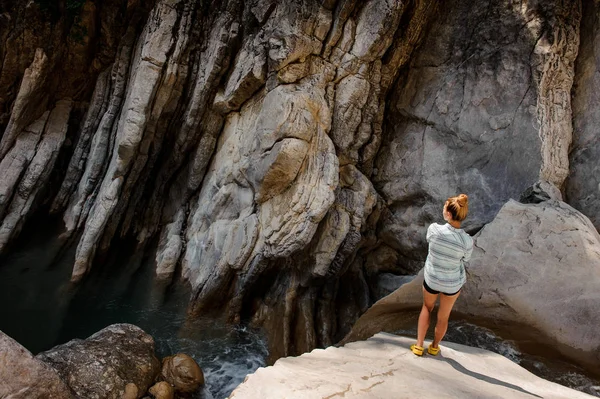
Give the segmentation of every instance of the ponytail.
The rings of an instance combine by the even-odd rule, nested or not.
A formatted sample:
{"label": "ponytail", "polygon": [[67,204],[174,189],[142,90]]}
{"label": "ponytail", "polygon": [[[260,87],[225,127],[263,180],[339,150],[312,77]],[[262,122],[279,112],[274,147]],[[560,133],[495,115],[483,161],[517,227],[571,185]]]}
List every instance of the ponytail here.
{"label": "ponytail", "polygon": [[457,196],[448,198],[446,202],[447,207],[447,211],[452,215],[452,219],[459,222],[463,221],[467,217],[468,209],[468,196],[465,194],[460,194]]}

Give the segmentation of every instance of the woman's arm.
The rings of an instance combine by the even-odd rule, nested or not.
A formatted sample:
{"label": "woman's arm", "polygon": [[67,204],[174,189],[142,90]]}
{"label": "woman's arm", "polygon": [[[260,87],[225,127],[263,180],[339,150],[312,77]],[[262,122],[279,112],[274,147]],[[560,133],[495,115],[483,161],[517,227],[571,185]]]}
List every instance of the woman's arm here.
{"label": "woman's arm", "polygon": [[463,258],[463,262],[469,262],[471,258],[473,250],[473,241],[471,238],[467,243],[467,248],[465,254]]}

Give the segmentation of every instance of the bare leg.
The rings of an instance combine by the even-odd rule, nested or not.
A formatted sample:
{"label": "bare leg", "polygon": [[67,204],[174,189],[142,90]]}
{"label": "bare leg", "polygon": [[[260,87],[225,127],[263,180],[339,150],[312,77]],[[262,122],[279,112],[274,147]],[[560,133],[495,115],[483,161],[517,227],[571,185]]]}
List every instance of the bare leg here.
{"label": "bare leg", "polygon": [[442,294],[440,296],[440,305],[438,310],[437,319],[435,330],[434,340],[432,343],[432,347],[437,348],[440,342],[443,338],[447,330],[449,317],[454,304],[460,295],[460,291],[457,295],[449,296]]}
{"label": "bare leg", "polygon": [[430,314],[433,310],[438,296],[437,294],[432,294],[428,292],[423,288],[423,304],[419,318],[418,323],[418,331],[417,346],[423,347],[424,343],[425,336],[429,327],[430,321]]}

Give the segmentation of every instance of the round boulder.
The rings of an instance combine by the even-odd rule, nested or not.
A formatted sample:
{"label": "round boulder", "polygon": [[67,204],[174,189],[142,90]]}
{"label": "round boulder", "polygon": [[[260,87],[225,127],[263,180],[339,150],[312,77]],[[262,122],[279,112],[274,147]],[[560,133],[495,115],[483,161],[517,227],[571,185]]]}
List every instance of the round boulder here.
{"label": "round boulder", "polygon": [[176,392],[189,393],[196,391],[201,385],[204,385],[204,374],[199,366],[193,358],[185,354],[180,354],[182,353],[167,357],[163,361],[161,374],[164,380],[174,386]]}
{"label": "round boulder", "polygon": [[78,398],[100,398],[109,399],[136,398],[150,387],[155,380],[160,370],[160,363],[154,352],[154,339],[138,327],[130,324],[114,324],[103,329],[84,340],[76,339],[39,354],[35,357],[55,369],[60,377],[66,382]]}

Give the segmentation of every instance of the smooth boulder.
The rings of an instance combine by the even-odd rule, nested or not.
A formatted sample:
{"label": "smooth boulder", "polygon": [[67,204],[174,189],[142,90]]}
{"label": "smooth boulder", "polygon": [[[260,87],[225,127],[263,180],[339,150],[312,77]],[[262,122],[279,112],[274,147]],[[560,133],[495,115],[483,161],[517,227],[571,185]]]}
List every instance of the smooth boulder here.
{"label": "smooth boulder", "polygon": [[204,375],[201,369],[194,359],[185,354],[180,353],[163,359],[161,377],[175,388],[175,391],[185,393],[191,393],[196,391],[200,386],[204,385]]}
{"label": "smooth boulder", "polygon": [[[504,205],[493,222],[487,225],[476,235],[473,255],[467,270],[467,282],[455,306],[455,311],[467,317],[479,318],[524,325],[530,330],[539,332],[539,338],[557,344],[557,349],[570,358],[592,365],[600,363],[600,285],[600,236],[588,218],[564,202],[551,200],[536,204],[523,204],[512,200]],[[422,272],[419,277],[374,304],[357,322],[343,342],[348,342],[366,338],[379,331],[393,331],[400,321],[402,312],[420,309],[422,301]]]}
{"label": "smooth boulder", "polygon": [[0,398],[21,399],[70,399],[74,397],[68,386],[63,382],[57,372],[46,364],[37,359],[26,349],[7,335],[0,331]]}
{"label": "smooth boulder", "polygon": [[467,399],[492,398],[530,399],[535,398],[574,399],[592,398],[592,396],[539,378],[503,356],[485,350],[452,343],[441,342],[442,355],[417,357],[408,349],[415,339],[381,333],[365,341],[352,343],[340,348],[317,349],[301,356],[280,359],[273,366],[259,369],[232,392],[229,399],[271,399],[354,398],[369,399],[402,398],[444,399],[457,398]]}
{"label": "smooth boulder", "polygon": [[74,392],[76,396],[88,399],[119,399],[137,389],[136,396],[147,391],[160,371],[160,363],[154,353],[154,339],[138,327],[130,324],[114,324],[96,333],[84,340],[76,339],[55,347],[48,351],[39,354],[35,357],[53,367]]}

